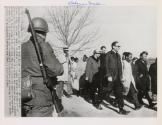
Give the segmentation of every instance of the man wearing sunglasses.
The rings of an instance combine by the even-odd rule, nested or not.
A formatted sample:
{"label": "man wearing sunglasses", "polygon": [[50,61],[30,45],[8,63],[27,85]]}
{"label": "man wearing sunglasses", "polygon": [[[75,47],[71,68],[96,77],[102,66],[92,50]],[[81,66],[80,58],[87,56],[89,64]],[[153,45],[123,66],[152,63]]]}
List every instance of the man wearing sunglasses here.
{"label": "man wearing sunglasses", "polygon": [[106,78],[108,82],[107,88],[108,92],[107,91],[107,96],[108,98],[110,94],[113,90],[116,99],[117,105],[119,109],[119,114],[126,115],[130,112],[125,110],[124,109],[124,102],[123,95],[122,91],[123,93],[122,78],[122,67],[121,58],[118,52],[120,48],[120,45],[118,41],[116,41],[111,44],[111,46],[112,50],[107,53],[106,56]]}

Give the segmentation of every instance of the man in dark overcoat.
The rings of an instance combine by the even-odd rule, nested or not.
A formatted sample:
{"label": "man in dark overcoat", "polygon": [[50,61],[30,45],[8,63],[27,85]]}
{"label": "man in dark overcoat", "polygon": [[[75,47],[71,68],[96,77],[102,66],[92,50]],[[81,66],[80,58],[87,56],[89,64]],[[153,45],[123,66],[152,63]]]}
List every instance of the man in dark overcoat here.
{"label": "man in dark overcoat", "polygon": [[112,50],[107,53],[106,56],[106,76],[108,83],[108,94],[112,91],[113,91],[116,98],[116,99],[118,106],[119,110],[119,114],[127,115],[130,112],[123,109],[124,105],[123,93],[121,92],[123,92],[122,77],[122,67],[121,58],[118,52],[120,48],[119,42],[117,41],[116,41],[111,44]]}
{"label": "man in dark overcoat", "polygon": [[140,104],[144,104],[143,100],[142,100],[144,96],[145,96],[145,97],[148,101],[149,102],[149,106],[150,108],[153,107],[152,99],[150,98],[149,94],[150,88],[151,90],[150,83],[150,79],[148,70],[147,65],[147,59],[148,53],[146,51],[142,51],[144,52],[140,53],[140,59],[137,60],[135,66],[136,64],[136,72],[137,72],[136,76],[137,74],[136,79],[136,86],[138,90],[138,99]]}
{"label": "man in dark overcoat", "polygon": [[99,58],[100,60],[100,70],[99,68],[100,72],[99,70],[100,74],[100,79],[99,77],[101,85],[101,90],[102,88],[100,95],[101,93],[101,96],[104,100],[106,97],[106,93],[105,86],[108,84],[106,82],[108,81],[105,79],[106,71],[106,46],[102,46],[100,47],[101,53]]}

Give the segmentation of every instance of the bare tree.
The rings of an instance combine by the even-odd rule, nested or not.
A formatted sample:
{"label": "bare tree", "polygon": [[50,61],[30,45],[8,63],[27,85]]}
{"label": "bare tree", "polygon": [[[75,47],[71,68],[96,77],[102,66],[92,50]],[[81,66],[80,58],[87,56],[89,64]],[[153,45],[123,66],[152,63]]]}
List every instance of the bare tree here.
{"label": "bare tree", "polygon": [[73,46],[77,45],[77,48],[73,51],[72,55],[78,51],[82,50],[80,49],[84,50],[85,45],[96,40],[97,30],[91,27],[92,22],[93,24],[92,15],[92,8],[88,7],[66,6],[68,7],[51,7],[47,9],[49,14],[51,23],[53,26],[57,39],[63,43],[67,48],[71,48]]}
{"label": "bare tree", "polygon": [[[64,7],[53,7],[47,8],[49,15],[51,23],[53,26],[54,31],[57,38],[60,41],[70,50],[70,52],[67,52],[66,54],[68,65],[70,61],[69,55],[70,56],[74,54],[79,51],[82,51],[85,46],[86,45],[91,42],[93,42],[96,38],[97,32],[98,31],[91,28],[93,27],[90,27],[93,21],[91,17],[92,11],[93,10],[89,7],[83,7],[71,6],[68,6]],[[75,45],[75,50],[71,51],[71,50],[72,45],[74,47]],[[69,82],[70,80],[70,75],[69,73],[68,80]],[[69,72],[69,66],[68,68],[68,74]]]}

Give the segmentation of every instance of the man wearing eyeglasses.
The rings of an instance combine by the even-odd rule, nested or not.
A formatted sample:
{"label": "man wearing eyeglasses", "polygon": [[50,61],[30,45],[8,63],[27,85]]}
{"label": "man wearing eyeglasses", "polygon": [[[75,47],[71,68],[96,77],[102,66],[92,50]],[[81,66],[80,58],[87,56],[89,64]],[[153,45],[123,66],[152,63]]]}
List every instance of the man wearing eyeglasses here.
{"label": "man wearing eyeglasses", "polygon": [[130,112],[125,110],[124,109],[124,102],[123,95],[122,91],[123,93],[122,78],[122,67],[121,58],[118,52],[120,48],[120,45],[118,41],[116,41],[111,44],[111,46],[112,50],[107,53],[106,56],[106,76],[108,83],[107,90],[108,88],[107,96],[108,94],[108,97],[113,90],[116,100],[119,110],[119,114],[126,115]]}

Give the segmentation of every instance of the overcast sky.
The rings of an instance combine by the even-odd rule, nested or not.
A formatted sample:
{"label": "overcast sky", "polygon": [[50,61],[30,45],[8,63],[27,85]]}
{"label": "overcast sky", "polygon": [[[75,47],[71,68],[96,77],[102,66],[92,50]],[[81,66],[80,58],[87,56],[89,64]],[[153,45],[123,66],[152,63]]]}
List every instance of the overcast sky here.
{"label": "overcast sky", "polygon": [[[111,7],[96,7],[96,9],[94,15],[94,24],[92,24],[96,27],[99,27],[99,37],[98,39],[92,46],[96,49],[103,45],[106,45],[108,51],[111,49],[110,46],[113,41],[116,40],[120,42],[122,47],[121,48],[121,53],[124,51],[128,51],[132,52],[134,56],[139,56],[139,53],[144,50],[149,52],[149,57],[156,57],[156,41],[157,43],[156,36],[156,13],[156,8],[149,6],[121,6],[115,6]],[[42,8],[34,8],[36,7],[30,9],[32,17],[38,16],[42,16],[46,15]]]}
{"label": "overcast sky", "polygon": [[100,26],[101,40],[98,42],[102,42],[102,44],[106,44],[109,48],[110,50],[110,45],[112,41],[116,40],[121,42],[121,47],[122,45],[121,51],[128,51],[133,52],[134,56],[138,56],[141,51],[145,50],[149,52],[150,56],[156,56],[156,9],[152,7],[144,7],[140,6],[142,7],[104,7],[100,9],[98,9],[96,13],[98,18],[97,19]]}

